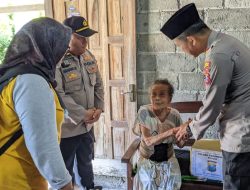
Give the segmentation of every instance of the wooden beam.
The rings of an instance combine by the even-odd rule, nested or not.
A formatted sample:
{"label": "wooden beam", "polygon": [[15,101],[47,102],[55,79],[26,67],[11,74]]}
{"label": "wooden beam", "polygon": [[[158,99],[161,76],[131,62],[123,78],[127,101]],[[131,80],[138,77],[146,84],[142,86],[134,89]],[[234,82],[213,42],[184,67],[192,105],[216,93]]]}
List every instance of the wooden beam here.
{"label": "wooden beam", "polygon": [[53,2],[50,0],[44,0],[44,2],[45,16],[48,17],[53,18]]}
{"label": "wooden beam", "polygon": [[32,5],[26,5],[16,6],[0,7],[0,13],[6,13],[21,12],[34,11],[38,11],[43,10],[45,9],[44,4],[36,4]]}
{"label": "wooden beam", "polygon": [[113,138],[112,133],[113,133],[111,125],[111,117],[110,112],[111,108],[110,93],[110,86],[108,86],[110,78],[109,79],[110,74],[109,61],[108,40],[108,30],[107,11],[106,9],[107,5],[107,1],[105,0],[100,0],[100,14],[102,19],[100,21],[100,31],[102,31],[102,38],[101,36],[102,42],[102,52],[103,58],[102,56],[104,66],[103,70],[104,70],[105,75],[103,79],[105,91],[104,95],[105,105],[105,113],[104,111],[105,117],[105,125],[104,132],[106,136],[105,140],[104,138],[105,143],[104,150],[106,154],[105,157],[113,159],[114,157],[114,148],[112,140]]}
{"label": "wooden beam", "polygon": [[188,102],[175,102],[171,103],[171,107],[176,109],[181,113],[197,113],[202,105],[203,105],[201,101],[192,101]]}
{"label": "wooden beam", "polygon": [[64,0],[53,0],[53,13],[54,19],[60,22],[63,22],[66,17],[65,2]]}
{"label": "wooden beam", "polygon": [[141,140],[139,137],[136,137],[129,147],[125,153],[122,157],[121,160],[122,163],[126,163],[129,164],[131,159],[135,152],[138,148]]}

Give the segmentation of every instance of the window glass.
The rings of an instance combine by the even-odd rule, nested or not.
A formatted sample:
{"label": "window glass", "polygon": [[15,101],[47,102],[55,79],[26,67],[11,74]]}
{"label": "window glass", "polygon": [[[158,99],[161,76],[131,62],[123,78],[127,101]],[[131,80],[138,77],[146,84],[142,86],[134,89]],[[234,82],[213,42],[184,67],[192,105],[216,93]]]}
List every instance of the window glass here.
{"label": "window glass", "polygon": [[[5,1],[1,1],[0,6],[0,64],[1,64],[4,58],[5,53],[10,42],[13,36],[16,32],[18,32],[21,27],[32,19],[40,17],[45,16],[45,11],[43,10],[30,11],[28,10],[24,12],[14,12],[10,12],[6,11],[6,7],[15,6],[30,5],[39,4],[43,4],[45,0],[3,0]],[[1,7],[4,7],[4,13],[1,13]]]}
{"label": "window glass", "polygon": [[0,7],[14,6],[23,5],[27,5],[40,4],[44,4],[44,0],[1,0]]}

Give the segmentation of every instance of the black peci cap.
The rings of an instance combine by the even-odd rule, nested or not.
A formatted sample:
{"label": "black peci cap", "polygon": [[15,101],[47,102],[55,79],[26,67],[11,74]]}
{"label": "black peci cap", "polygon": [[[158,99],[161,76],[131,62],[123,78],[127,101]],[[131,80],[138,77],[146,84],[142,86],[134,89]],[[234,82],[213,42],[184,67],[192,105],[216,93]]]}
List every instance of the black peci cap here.
{"label": "black peci cap", "polygon": [[66,18],[63,22],[63,24],[69,27],[73,30],[73,32],[78,34],[84,37],[89,37],[96,33],[97,33],[97,31],[90,29],[88,23],[86,19],[80,16],[71,16],[73,17]]}
{"label": "black peci cap", "polygon": [[200,20],[201,20],[199,16],[198,12],[194,3],[189,3],[191,4],[186,5],[177,11],[164,25],[161,29],[161,32],[165,34],[166,36],[172,40],[178,36],[182,33],[188,28],[192,25],[196,23]]}

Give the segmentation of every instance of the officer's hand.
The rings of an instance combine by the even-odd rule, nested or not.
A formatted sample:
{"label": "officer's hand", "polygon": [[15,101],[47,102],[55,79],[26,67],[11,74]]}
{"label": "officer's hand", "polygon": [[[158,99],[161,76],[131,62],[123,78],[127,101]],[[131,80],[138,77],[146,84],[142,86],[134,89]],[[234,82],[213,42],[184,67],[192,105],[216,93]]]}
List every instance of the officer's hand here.
{"label": "officer's hand", "polygon": [[86,123],[91,124],[99,120],[100,116],[102,112],[102,110],[100,109],[96,109],[93,115],[93,119],[86,121]]}
{"label": "officer's hand", "polygon": [[187,136],[188,136],[187,132],[188,122],[185,123],[181,125],[177,128],[175,129],[178,130],[176,134],[175,135],[175,136],[177,140],[177,141],[186,140],[187,140]]}
{"label": "officer's hand", "polygon": [[96,109],[93,115],[93,118],[98,120],[99,119],[102,112],[102,110],[100,109]]}
{"label": "officer's hand", "polygon": [[90,109],[89,109],[86,111],[84,120],[87,124],[87,120],[88,121],[93,119],[93,116],[96,110],[96,108],[92,108]]}

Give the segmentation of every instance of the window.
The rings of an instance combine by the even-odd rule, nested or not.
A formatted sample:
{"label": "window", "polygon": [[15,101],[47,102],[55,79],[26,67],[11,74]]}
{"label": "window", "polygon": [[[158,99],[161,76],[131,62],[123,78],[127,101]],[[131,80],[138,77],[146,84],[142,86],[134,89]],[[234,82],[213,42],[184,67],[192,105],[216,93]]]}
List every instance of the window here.
{"label": "window", "polygon": [[6,51],[9,44],[14,34],[26,23],[33,19],[38,17],[45,16],[45,3],[48,1],[44,0],[6,0],[1,2],[0,7],[0,63],[2,62]]}

